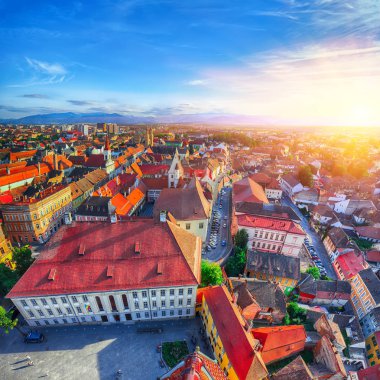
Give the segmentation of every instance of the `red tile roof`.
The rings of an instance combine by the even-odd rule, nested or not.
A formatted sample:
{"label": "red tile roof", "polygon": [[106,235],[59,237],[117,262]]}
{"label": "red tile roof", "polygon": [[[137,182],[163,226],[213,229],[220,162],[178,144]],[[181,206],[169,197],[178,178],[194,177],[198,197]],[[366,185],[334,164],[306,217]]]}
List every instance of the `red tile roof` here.
{"label": "red tile roof", "polygon": [[[4,186],[29,179],[33,178],[39,175],[38,172],[38,165],[30,165],[18,170],[18,173],[8,175],[4,175],[0,177],[0,186]],[[52,169],[49,165],[45,163],[41,163],[40,166],[40,173],[41,175],[49,173]]]}
{"label": "red tile roof", "polygon": [[90,155],[86,162],[83,164],[87,167],[94,168],[104,167],[106,161],[103,154],[93,154],[91,155]]}
{"label": "red tile roof", "polygon": [[[233,304],[231,296],[224,286],[207,287],[204,291],[204,298],[211,314],[217,331],[229,360],[239,379],[260,379],[260,373],[267,373],[265,365],[262,361],[260,354],[254,351],[254,348],[257,343],[249,333],[243,328],[244,322],[236,306]],[[257,377],[248,377],[255,372]]]}
{"label": "red tile roof", "polygon": [[[155,223],[150,219],[141,219],[137,221],[112,224],[100,223],[74,223],[70,226],[62,227],[45,246],[43,251],[37,259],[8,294],[8,298],[109,291],[156,287],[196,285],[200,278],[200,257],[201,243],[200,239],[169,222],[165,223]],[[108,265],[114,265],[113,277],[106,277]],[[47,279],[51,269],[56,269],[56,274],[53,281]],[[140,243],[141,250],[140,254],[135,254],[135,247],[136,241]],[[78,250],[80,246],[84,247],[84,255],[79,255]],[[159,263],[162,274],[156,272]]]}
{"label": "red tile roof", "polygon": [[248,202],[265,203],[269,203],[269,202],[262,187],[257,183],[248,177],[247,177],[233,184],[233,198],[234,202]]}
{"label": "red tile roof", "polygon": [[272,230],[283,231],[290,233],[296,234],[305,235],[301,228],[291,220],[279,220],[274,218],[253,216],[246,214],[236,215],[237,221],[239,226],[242,226],[254,228],[260,228]]}
{"label": "red tile roof", "polygon": [[285,358],[303,350],[307,336],[304,327],[301,325],[294,325],[290,326],[264,327],[250,330],[255,339],[259,340],[262,346],[262,358],[266,364]]}
{"label": "red tile roof", "polygon": [[353,249],[352,251],[340,255],[336,260],[340,267],[343,273],[345,279],[349,279],[356,275],[360,271],[367,268],[368,266],[364,259],[364,258],[361,254],[357,255]]}
{"label": "red tile roof", "polygon": [[373,262],[380,262],[380,251],[376,250],[371,250],[366,253],[367,257],[367,260]]}
{"label": "red tile roof", "polygon": [[169,165],[156,165],[144,164],[139,167],[141,171],[143,176],[152,175],[156,175],[160,174],[162,175],[167,174],[167,173],[169,169]]}
{"label": "red tile roof", "polygon": [[377,364],[377,365],[369,367],[365,369],[362,369],[357,372],[358,380],[376,380],[380,379],[380,364]]}

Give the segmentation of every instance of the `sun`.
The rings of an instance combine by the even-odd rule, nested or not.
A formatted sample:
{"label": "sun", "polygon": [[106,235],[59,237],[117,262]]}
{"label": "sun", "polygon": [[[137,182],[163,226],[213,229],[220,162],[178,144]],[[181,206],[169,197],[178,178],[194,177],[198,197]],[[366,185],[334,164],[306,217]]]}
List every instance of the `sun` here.
{"label": "sun", "polygon": [[370,107],[363,105],[357,105],[352,108],[352,109],[349,122],[353,125],[360,126],[370,126],[374,124],[375,122],[375,116],[373,111]]}

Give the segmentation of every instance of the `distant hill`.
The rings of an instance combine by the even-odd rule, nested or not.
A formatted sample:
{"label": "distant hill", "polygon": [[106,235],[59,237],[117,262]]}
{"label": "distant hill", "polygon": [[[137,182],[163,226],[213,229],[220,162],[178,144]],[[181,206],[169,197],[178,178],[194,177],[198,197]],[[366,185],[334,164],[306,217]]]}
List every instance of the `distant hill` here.
{"label": "distant hill", "polygon": [[76,113],[68,112],[66,113],[57,113],[32,115],[17,119],[0,119],[0,123],[21,124],[55,124],[78,123],[92,123],[103,122],[123,124],[156,123],[200,123],[211,124],[260,125],[267,124],[271,125],[275,122],[268,118],[246,115],[223,114],[215,113],[185,114],[154,116],[144,116],[124,115],[116,113]]}

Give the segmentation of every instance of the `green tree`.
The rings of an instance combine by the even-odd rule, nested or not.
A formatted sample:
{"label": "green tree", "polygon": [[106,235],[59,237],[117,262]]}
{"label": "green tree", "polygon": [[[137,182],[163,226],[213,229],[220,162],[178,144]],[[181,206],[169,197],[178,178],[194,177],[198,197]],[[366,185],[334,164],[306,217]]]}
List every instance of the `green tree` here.
{"label": "green tree", "polygon": [[13,311],[7,312],[1,305],[0,308],[0,328],[1,328],[8,334],[10,330],[12,330],[17,325],[18,321],[17,319],[13,320],[12,321],[12,317]]}
{"label": "green tree", "polygon": [[223,282],[223,276],[222,271],[220,267],[217,263],[213,263],[205,260],[202,260],[201,267],[201,287],[203,287],[211,285],[221,285]]}
{"label": "green tree", "polygon": [[16,272],[8,267],[3,263],[1,263],[0,266],[0,295],[5,296],[13,287],[16,283],[18,281],[19,277]]}
{"label": "green tree", "polygon": [[306,273],[311,274],[314,278],[314,279],[318,280],[321,277],[319,268],[315,266],[311,266],[313,267],[309,267],[306,271]]}
{"label": "green tree", "polygon": [[303,186],[312,187],[313,185],[313,175],[310,166],[306,165],[301,167],[300,167],[298,171],[298,178],[301,183]]}
{"label": "green tree", "polygon": [[248,249],[247,248],[248,240],[248,233],[246,229],[239,229],[235,236],[235,246],[236,246],[244,250]]}
{"label": "green tree", "polygon": [[227,261],[225,268],[226,272],[229,277],[236,277],[244,273],[245,265],[246,267],[246,251],[238,247],[236,247],[233,255],[230,256]]}
{"label": "green tree", "polygon": [[292,324],[302,324],[306,319],[307,310],[302,308],[295,302],[290,302],[287,306],[287,310],[290,320]]}
{"label": "green tree", "polygon": [[17,248],[19,247],[14,247],[13,252],[13,261],[14,261],[16,265],[16,269],[15,270],[18,276],[20,277],[23,275],[33,262],[34,260],[32,257],[32,253],[29,247],[27,246],[23,246],[25,247]]}

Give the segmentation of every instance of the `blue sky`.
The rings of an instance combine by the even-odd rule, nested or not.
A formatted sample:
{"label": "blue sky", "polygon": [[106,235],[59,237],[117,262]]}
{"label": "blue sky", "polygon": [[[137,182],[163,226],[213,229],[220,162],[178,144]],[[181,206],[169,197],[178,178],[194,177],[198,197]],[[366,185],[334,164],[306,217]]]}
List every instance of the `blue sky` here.
{"label": "blue sky", "polygon": [[0,1],[2,53],[0,59],[0,117],[14,118],[38,113],[61,112],[114,112],[139,115],[163,115],[211,112],[256,115],[259,119],[277,123],[306,124],[369,125],[380,124],[380,2],[376,0],[313,0],[201,1],[141,0],[119,1]]}

